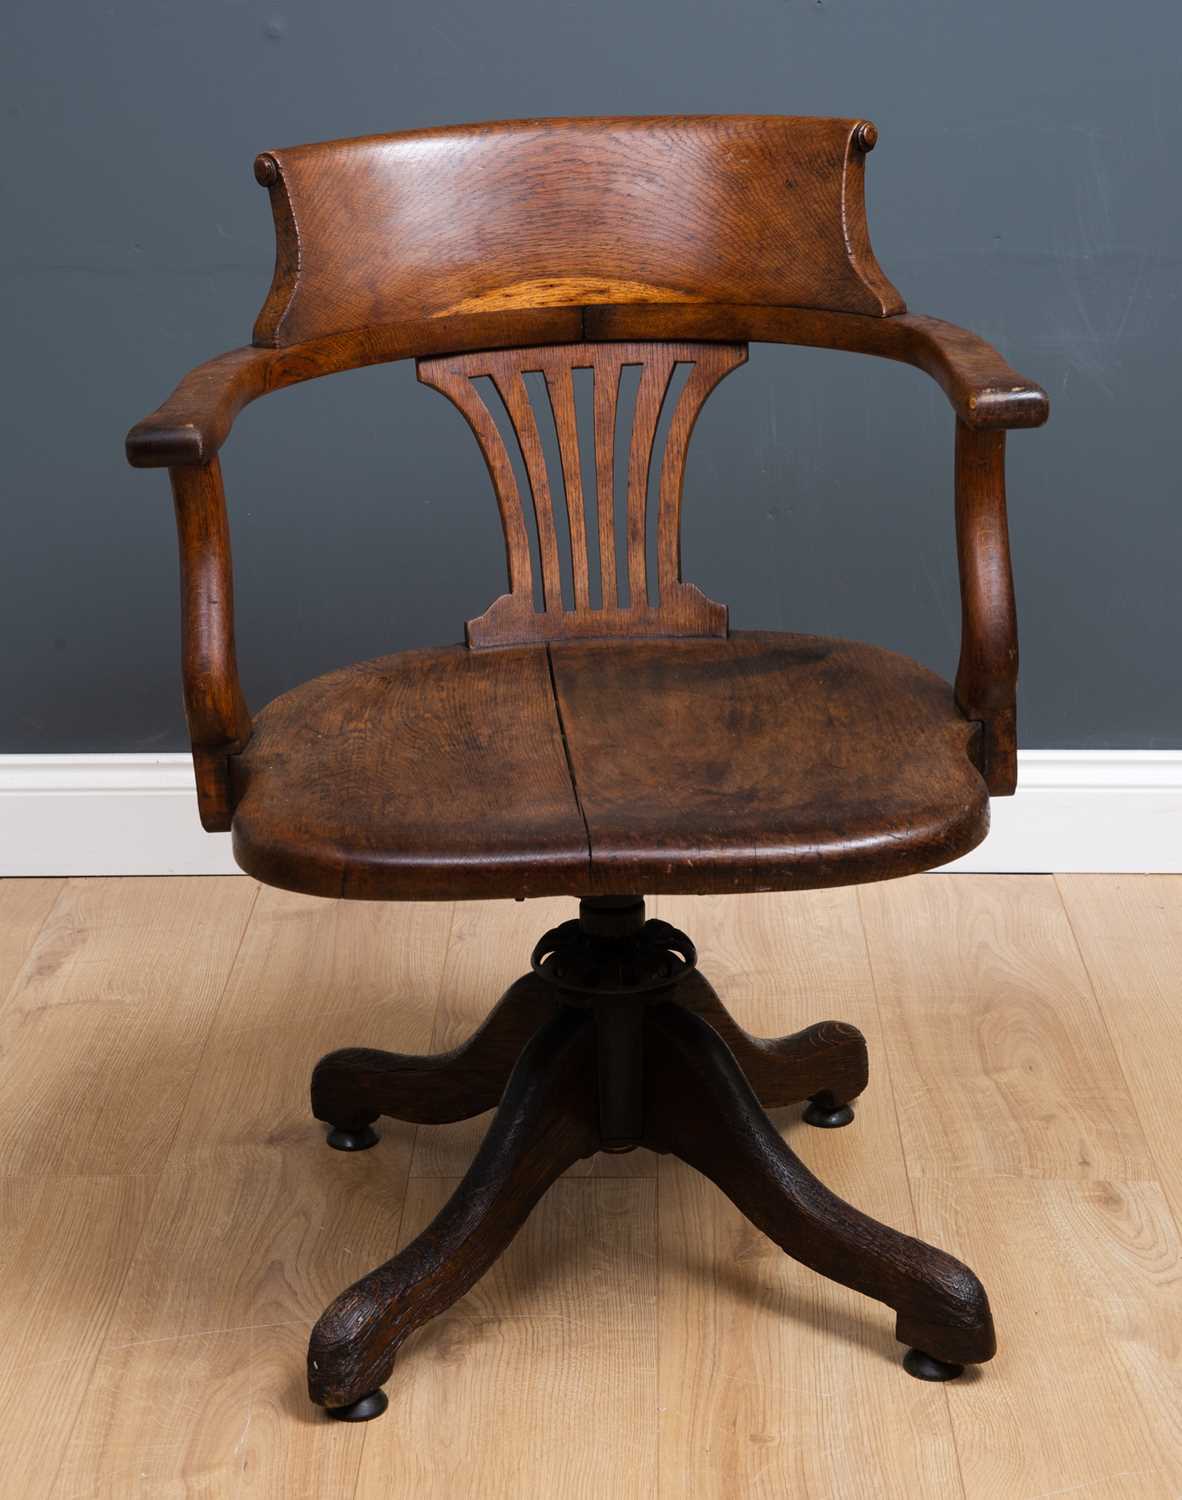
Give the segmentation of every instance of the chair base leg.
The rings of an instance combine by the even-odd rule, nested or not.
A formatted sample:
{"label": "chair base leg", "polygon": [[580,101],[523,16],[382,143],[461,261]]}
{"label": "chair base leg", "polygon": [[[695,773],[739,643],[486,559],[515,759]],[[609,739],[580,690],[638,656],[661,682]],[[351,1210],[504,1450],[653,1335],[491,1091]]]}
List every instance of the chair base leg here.
{"label": "chair base leg", "polygon": [[805,1121],[826,1129],[848,1124],[867,1077],[866,1042],[853,1026],[827,1021],[779,1039],[755,1038],[740,1028],[696,969],[692,943],[663,923],[643,923],[643,902],[585,901],[575,943],[563,949],[564,928],[554,929],[534,952],[535,971],[516,982],[470,1041],[449,1053],[420,1058],[356,1048],[328,1054],[312,1075],[313,1113],[330,1124],[329,1144],[344,1150],[366,1149],[378,1140],[371,1122],[380,1115],[421,1122],[463,1119],[500,1104],[471,1168],[437,1218],[407,1248],[340,1294],[312,1332],[308,1360],[309,1396],[340,1421],[369,1421],[387,1408],[383,1385],[406,1336],[457,1301],[505,1250],[543,1192],[573,1163],[600,1150],[627,1151],[641,1145],[678,1156],[714,1181],[752,1222],[800,1263],[895,1309],[906,1373],[928,1381],[950,1379],[996,1352],[988,1299],[973,1272],[944,1252],[874,1221],[830,1193],[787,1146],[764,1110],[806,1099]]}

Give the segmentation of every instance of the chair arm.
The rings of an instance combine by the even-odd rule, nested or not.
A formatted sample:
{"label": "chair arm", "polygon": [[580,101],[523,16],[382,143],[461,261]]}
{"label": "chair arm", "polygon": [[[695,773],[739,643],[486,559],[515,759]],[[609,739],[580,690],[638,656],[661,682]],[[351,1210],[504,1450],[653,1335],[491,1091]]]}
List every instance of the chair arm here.
{"label": "chair arm", "polygon": [[131,466],[143,468],[193,466],[211,463],[224,442],[240,409],[269,389],[269,372],[276,355],[274,350],[244,346],[210,360],[187,373],[164,404],[133,427],[126,438],[126,455]]}
{"label": "chair arm", "polygon": [[1043,388],[1017,373],[991,345],[973,333],[939,319],[919,315],[905,314],[883,321],[897,339],[902,334],[899,352],[883,349],[891,357],[902,358],[928,373],[938,382],[956,411],[959,421],[973,430],[996,430],[1038,427],[1049,417],[1049,400]]}
{"label": "chair arm", "polygon": [[975,430],[1035,427],[1046,421],[1050,402],[1041,387],[1019,375],[990,344],[966,330],[934,318],[909,313],[882,318],[790,308],[635,304],[574,309],[540,309],[507,321],[502,315],[484,315],[370,330],[285,349],[243,347],[209,360],[186,375],[165,403],[130,430],[125,444],[130,465],[141,468],[207,464],[215,457],[243,406],[269,391],[337,369],[456,349],[510,346],[528,334],[529,342],[560,342],[568,339],[718,337],[797,343],[865,352],[911,364],[931,375],[943,388],[962,423]]}
{"label": "chair arm", "polygon": [[207,831],[228,830],[233,807],[227,758],[243,748],[251,736],[251,718],[239,683],[234,636],[232,563],[223,482],[217,457],[200,466],[180,465],[170,471],[177,523],[181,584],[181,645],[185,707],[192,745],[201,820]]}
{"label": "chair arm", "polygon": [[241,408],[260,396],[300,382],[352,368],[415,357],[552,343],[578,342],[582,338],[583,310],[575,305],[404,321],[393,325],[367,327],[281,347],[245,346],[209,360],[186,375],[165,403],[130,430],[125,443],[129,464],[143,468],[206,465],[216,456]]}
{"label": "chair arm", "polygon": [[987,430],[1040,426],[1049,416],[1049,401],[1042,388],[1015,372],[997,351],[977,335],[938,319],[906,313],[882,317],[790,307],[709,304],[619,304],[585,308],[583,337],[594,340],[629,339],[694,339],[783,343],[864,353],[916,366],[932,376],[943,388],[960,421],[972,429]]}

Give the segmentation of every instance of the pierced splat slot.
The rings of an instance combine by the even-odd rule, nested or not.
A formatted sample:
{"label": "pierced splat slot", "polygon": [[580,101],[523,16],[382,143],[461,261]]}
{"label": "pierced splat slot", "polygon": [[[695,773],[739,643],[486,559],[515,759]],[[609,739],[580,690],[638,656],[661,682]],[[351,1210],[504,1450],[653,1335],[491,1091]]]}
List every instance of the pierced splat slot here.
{"label": "pierced splat slot", "polygon": [[[681,577],[680,517],[686,453],[697,415],[716,384],[748,357],[744,344],[668,343],[589,343],[462,355],[418,361],[418,379],[446,394],[466,418],[480,444],[497,497],[506,544],[509,590],[466,627],[470,647],[599,636],[726,636],[728,611]],[[592,371],[594,473],[580,461],[580,434],[573,371]],[[519,449],[532,504],[528,514],[508,446],[482,388],[492,382]],[[630,414],[620,404],[624,370],[640,367]],[[551,421],[558,440],[558,473],[548,464],[541,433]],[[541,374],[550,411],[540,414],[532,397],[527,374]],[[571,607],[563,598],[562,580],[569,561]],[[531,559],[531,530],[538,560],[536,585]],[[564,526],[555,505],[556,493],[564,498]],[[650,502],[650,474],[657,477],[655,504]],[[690,367],[684,381],[673,378],[679,365]],[[593,586],[590,539],[599,575]],[[665,432],[664,451],[656,452],[660,430]]]}

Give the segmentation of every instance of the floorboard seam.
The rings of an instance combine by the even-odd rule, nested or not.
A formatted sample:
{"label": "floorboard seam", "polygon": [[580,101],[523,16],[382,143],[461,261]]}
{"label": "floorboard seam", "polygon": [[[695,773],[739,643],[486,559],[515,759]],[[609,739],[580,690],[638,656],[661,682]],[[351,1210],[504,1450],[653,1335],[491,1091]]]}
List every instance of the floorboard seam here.
{"label": "floorboard seam", "polygon": [[1072,942],[1090,987],[1097,1010],[1140,1130],[1143,1144],[1157,1176],[1152,1181],[1161,1194],[1177,1234],[1182,1241],[1182,1219],[1176,1211],[1171,1194],[1166,1192],[1154,1139],[1147,1129],[1138,1104],[1138,1090],[1134,1088],[1125,1068],[1121,1052],[1112,1028],[1107,1010],[1078,936],[1068,903],[1064,898],[1059,873],[1052,874],[1055,890],[1072,938]]}
{"label": "floorboard seam", "polygon": [[261,886],[256,882],[249,910],[245,917],[233,957],[227,966],[224,980],[212,1009],[197,1061],[194,1067],[170,1137],[168,1147],[162,1159],[161,1172],[162,1177],[172,1163],[172,1153],[194,1089],[207,1055],[210,1043],[233,976],[238,964],[246,938],[256,912]]}
{"label": "floorboard seam", "polygon": [[111,1347],[108,1342],[109,1331],[119,1309],[123,1293],[148,1227],[155,1200],[161,1189],[164,1175],[161,1171],[157,1175],[155,1185],[145,1205],[140,1233],[130,1250],[121,1276],[109,1299],[109,1311],[100,1336],[95,1340],[95,1352],[90,1363],[87,1384],[75,1406],[60,1441],[60,1455],[46,1494],[59,1497],[61,1476],[93,1382],[96,1369]]}
{"label": "floorboard seam", "polygon": [[[92,1385],[95,1371],[106,1353],[113,1348],[108,1341],[111,1327],[119,1308],[126,1285],[150,1222],[153,1206],[162,1186],[165,1168],[172,1148],[172,1140],[155,1177],[155,1184],[145,1205],[140,1234],[129,1251],[123,1271],[109,1298],[109,1311],[100,1334],[96,1339],[87,1385]],[[60,1443],[60,1455],[48,1492],[51,1496],[60,1494],[60,1482],[68,1454],[85,1405],[85,1393],[76,1405]],[[213,1010],[206,1042],[224,995],[257,901],[257,888],[233,958],[227,969],[227,975]],[[63,882],[62,888],[46,918],[47,922],[66,891],[77,877],[71,877]],[[200,1060],[195,1068],[185,1100],[186,1104],[200,1065]],[[182,1105],[173,1134],[174,1141],[186,1105]],[[145,1173],[99,1174],[137,1177],[150,1175]],[[21,970],[22,975],[28,960],[28,953]],[[38,932],[38,938],[44,927],[44,922]]]}
{"label": "floorboard seam", "polygon": [[26,972],[29,962],[46,927],[57,910],[70,884],[71,877],[62,879],[58,890],[36,931],[31,937],[13,977],[12,982],[0,998],[0,1017],[6,1013]]}
{"label": "floorboard seam", "polygon": [[[877,1017],[883,1067],[892,1105],[892,1110],[912,1215],[912,1234],[922,1237],[909,1162],[898,1109],[898,1098],[895,1088],[877,978],[862,906],[860,888],[854,887],[855,904]],[[968,1500],[968,1487],[948,1390],[945,1386],[942,1390],[948,1431],[952,1442],[962,1500]]]}

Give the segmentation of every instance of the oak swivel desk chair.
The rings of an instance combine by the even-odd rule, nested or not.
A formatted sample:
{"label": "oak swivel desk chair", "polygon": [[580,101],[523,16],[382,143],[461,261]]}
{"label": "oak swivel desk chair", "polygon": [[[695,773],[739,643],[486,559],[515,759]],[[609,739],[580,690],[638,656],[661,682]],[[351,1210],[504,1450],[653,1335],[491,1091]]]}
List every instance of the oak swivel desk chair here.
{"label": "oak swivel desk chair", "polygon": [[[313,1329],[307,1369],[311,1398],[345,1420],[379,1415],[397,1347],[411,1331],[458,1299],[503,1251],[547,1186],[580,1157],[644,1145],[692,1163],[795,1260],[894,1308],[910,1374],[944,1380],[996,1350],[989,1306],[979,1279],[952,1256],[871,1220],[830,1193],[785,1144],[763,1111],[799,1099],[814,1126],[844,1126],[867,1079],[866,1043],[854,1027],[830,1021],[773,1041],[746,1034],[699,972],[690,938],[645,914],[643,894],[793,890],[902,877],[960,856],[986,836],[990,796],[1014,791],[1016,644],[1003,480],[1005,429],[1043,423],[1048,399],[976,336],[910,313],[873,258],[863,209],[863,169],[877,132],[867,121],[776,117],[533,120],[373,137],[263,153],[254,166],[271,199],[278,241],[275,277],[248,346],[201,365],[127,439],[131,464],[171,470],[182,561],[184,687],[203,826],[232,832],[237,862],[260,881],[317,895],[371,900],[579,897],[578,916],[540,937],[529,966],[470,1040],[449,1054],[422,1058],[351,1047],[322,1058],[312,1076],[312,1110],[342,1151],[374,1146],[378,1116],[435,1124],[499,1108],[467,1175],[437,1219],[406,1249],[339,1295]],[[914,364],[938,380],[956,413],[955,511],[964,625],[955,687],[901,655],[841,639],[728,629],[728,612],[682,576],[679,535],[683,467],[694,420],[715,384],[744,362],[749,339],[843,349]],[[229,536],[218,453],[240,408],[263,393],[338,370],[406,358],[465,415],[487,462],[505,535],[509,589],[467,625],[465,644],[399,653],[334,671],[281,696],[251,718],[236,673]],[[640,367],[629,435],[616,446],[622,370]],[[559,462],[548,469],[542,432],[554,436]]]}

